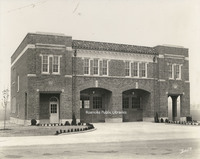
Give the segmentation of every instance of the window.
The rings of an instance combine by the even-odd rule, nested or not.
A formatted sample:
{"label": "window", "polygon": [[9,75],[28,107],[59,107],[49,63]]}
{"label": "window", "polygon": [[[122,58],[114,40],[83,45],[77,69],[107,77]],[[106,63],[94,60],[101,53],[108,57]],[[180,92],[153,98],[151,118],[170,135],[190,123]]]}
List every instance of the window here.
{"label": "window", "polygon": [[59,71],[60,66],[58,65],[60,65],[59,56],[53,56],[53,59],[52,68],[53,66],[52,71],[53,73],[58,74],[60,73],[60,69]]}
{"label": "window", "polygon": [[99,75],[99,60],[98,59],[94,59],[93,62],[93,74],[95,75]]}
{"label": "window", "polygon": [[127,61],[125,63],[125,76],[130,76],[130,63],[131,62]]}
{"label": "window", "polygon": [[108,60],[103,60],[102,65],[102,70],[103,68],[102,73],[104,75],[108,75]]}
{"label": "window", "polygon": [[51,113],[57,113],[57,104],[51,104]]}
{"label": "window", "polygon": [[89,59],[84,59],[84,74],[88,75],[89,73],[89,67],[90,69],[89,64]]}
{"label": "window", "polygon": [[132,108],[140,108],[140,98],[138,97],[132,97]]}
{"label": "window", "polygon": [[169,64],[169,78],[172,79],[174,78],[173,75],[174,77],[173,72],[173,65],[171,64]]}
{"label": "window", "polygon": [[176,79],[181,79],[181,65],[175,65],[175,71]]}
{"label": "window", "polygon": [[146,64],[147,63],[141,63],[141,76],[143,77],[147,77]]}
{"label": "window", "polygon": [[19,76],[17,76],[17,92],[19,92]]}
{"label": "window", "polygon": [[122,100],[123,104],[123,108],[127,108],[125,109],[129,108],[129,97],[123,97],[123,102]]}
{"label": "window", "polygon": [[43,55],[42,58],[42,73],[49,73],[49,59],[47,55]]}
{"label": "window", "polygon": [[139,71],[138,66],[138,62],[134,62],[133,64],[133,68],[134,70],[133,71],[133,75],[134,77],[138,77],[139,76],[138,71]]}
{"label": "window", "polygon": [[101,109],[102,107],[102,97],[93,97],[93,109]]}

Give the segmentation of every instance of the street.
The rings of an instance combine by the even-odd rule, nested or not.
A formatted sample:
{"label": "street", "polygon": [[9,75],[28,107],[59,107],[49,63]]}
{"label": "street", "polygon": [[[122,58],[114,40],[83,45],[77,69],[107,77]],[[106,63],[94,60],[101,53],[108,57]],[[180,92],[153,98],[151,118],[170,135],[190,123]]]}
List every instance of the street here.
{"label": "street", "polygon": [[62,158],[60,159],[69,158],[118,158],[137,158],[141,159],[152,158],[161,158],[165,159],[172,158],[191,158],[196,159],[200,157],[200,139],[199,135],[200,130],[200,126],[184,126],[178,125],[147,123],[144,122],[140,123],[101,123],[95,124],[97,129],[91,132],[76,134],[65,134],[57,136],[40,136],[18,137],[0,137],[0,158]]}

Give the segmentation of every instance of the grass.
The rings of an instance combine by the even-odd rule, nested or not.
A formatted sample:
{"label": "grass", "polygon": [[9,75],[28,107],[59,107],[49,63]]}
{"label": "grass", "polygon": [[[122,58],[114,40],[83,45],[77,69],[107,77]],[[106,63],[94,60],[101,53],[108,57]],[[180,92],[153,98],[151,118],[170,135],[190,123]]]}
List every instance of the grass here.
{"label": "grass", "polygon": [[77,127],[78,128],[84,128],[87,126],[54,126],[50,127],[38,126],[26,126],[20,125],[9,123],[9,121],[7,121],[6,124],[6,128],[4,131],[4,127],[3,122],[0,122],[0,137],[8,137],[25,136],[40,136],[55,135],[56,131],[65,130],[66,130]]}

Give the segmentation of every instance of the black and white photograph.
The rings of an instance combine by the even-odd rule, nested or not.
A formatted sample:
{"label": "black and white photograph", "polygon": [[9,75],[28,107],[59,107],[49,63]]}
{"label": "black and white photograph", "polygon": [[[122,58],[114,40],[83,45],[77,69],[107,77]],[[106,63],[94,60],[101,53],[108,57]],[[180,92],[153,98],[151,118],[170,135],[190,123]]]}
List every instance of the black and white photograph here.
{"label": "black and white photograph", "polygon": [[15,158],[26,159],[104,159],[196,159],[200,158],[200,69],[198,65],[200,58],[200,0],[195,0],[0,0],[0,159],[11,159]]}

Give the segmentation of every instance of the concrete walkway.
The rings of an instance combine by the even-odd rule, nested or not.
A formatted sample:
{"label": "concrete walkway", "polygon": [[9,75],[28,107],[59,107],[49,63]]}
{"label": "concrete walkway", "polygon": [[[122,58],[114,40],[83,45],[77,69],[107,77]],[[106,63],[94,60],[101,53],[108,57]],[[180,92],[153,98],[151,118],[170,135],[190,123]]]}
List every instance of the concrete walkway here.
{"label": "concrete walkway", "polygon": [[171,124],[160,123],[138,122],[130,122],[128,123],[95,123],[96,130],[88,132],[75,134],[64,134],[56,136],[39,136],[17,137],[0,137],[0,147],[15,146],[41,145],[62,144],[88,143],[116,142],[135,141],[161,140],[180,139],[200,139],[200,126],[185,125]]}

